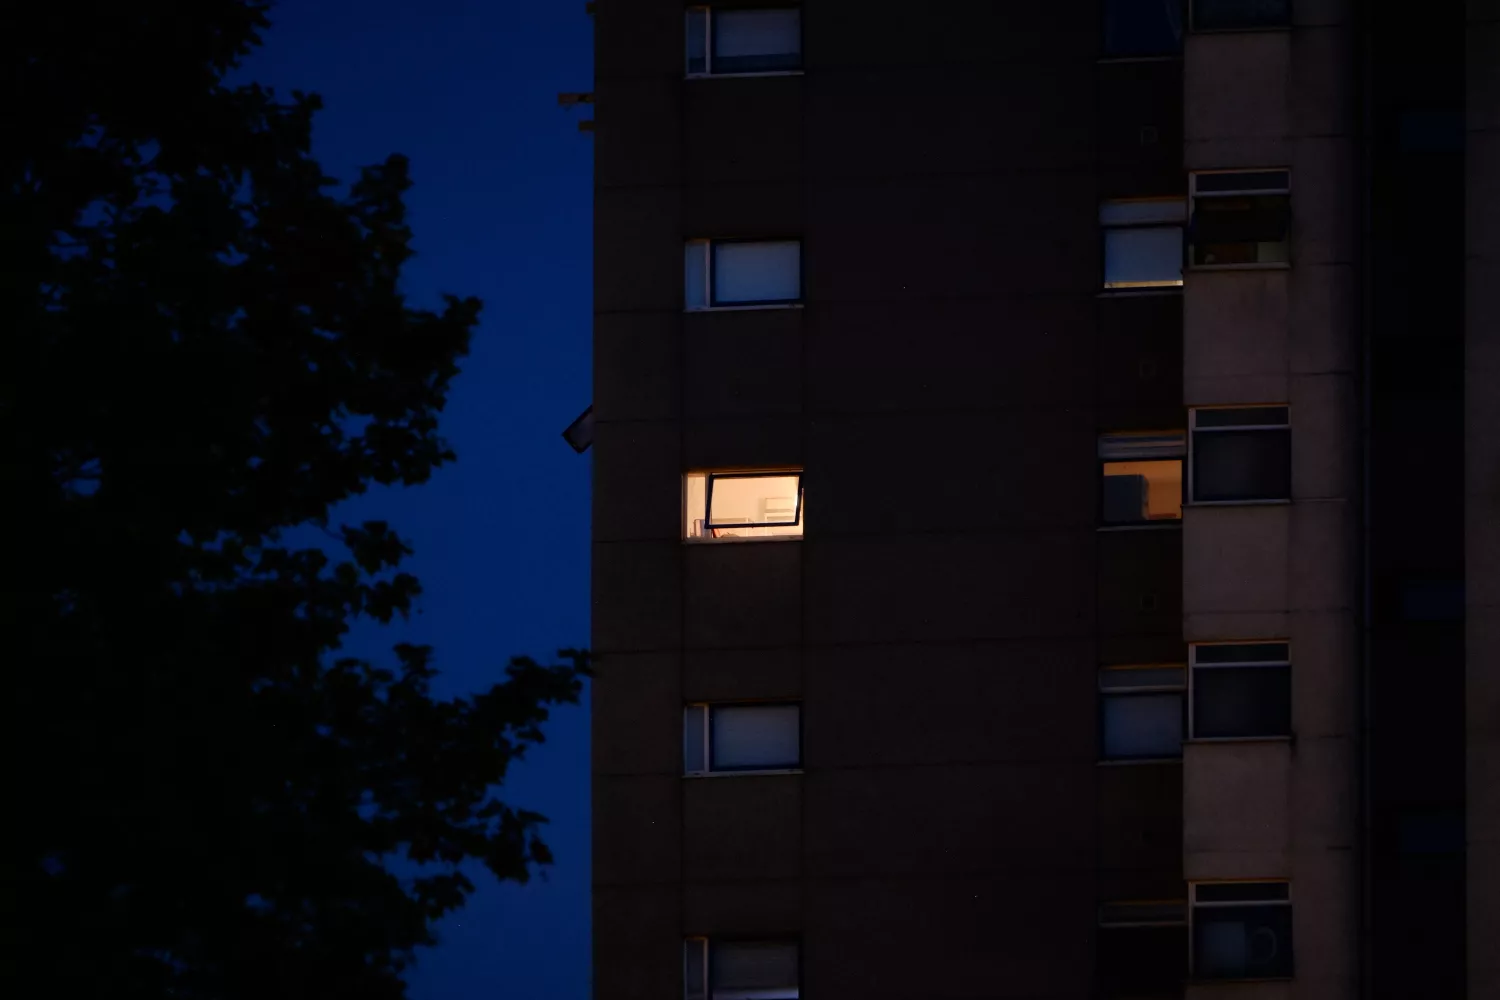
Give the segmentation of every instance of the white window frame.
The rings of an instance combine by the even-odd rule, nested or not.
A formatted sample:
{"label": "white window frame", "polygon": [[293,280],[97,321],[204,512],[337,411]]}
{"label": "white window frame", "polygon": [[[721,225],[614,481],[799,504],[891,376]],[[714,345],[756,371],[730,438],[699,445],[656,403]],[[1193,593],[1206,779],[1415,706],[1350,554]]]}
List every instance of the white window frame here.
{"label": "white window frame", "polygon": [[[1196,918],[1198,909],[1241,908],[1248,906],[1292,906],[1293,902],[1290,878],[1255,878],[1251,879],[1227,879],[1190,881],[1188,885],[1189,893],[1188,914],[1189,979],[1195,979],[1198,975],[1196,950]],[[1206,885],[1220,886],[1230,884],[1281,885],[1286,887],[1285,899],[1218,901],[1200,902],[1198,898],[1199,887]],[[1216,979],[1202,981],[1204,982],[1252,982],[1256,979]],[[1282,981],[1294,977],[1274,977],[1274,981]],[[1295,947],[1292,967],[1295,974]]]}
{"label": "white window frame", "polygon": [[[1136,757],[1110,757],[1105,755],[1104,736],[1104,702],[1107,697],[1129,697],[1133,695],[1176,693],[1181,697],[1182,726],[1183,740],[1187,738],[1188,692],[1187,663],[1167,663],[1102,665],[1097,670],[1099,764],[1115,766],[1145,764],[1180,763],[1182,759],[1181,749],[1176,756]],[[1108,686],[1106,679],[1109,675],[1146,670],[1177,670],[1182,679],[1175,683],[1131,686]]]}
{"label": "white window frame", "polygon": [[[1183,273],[1186,269],[1187,231],[1189,216],[1189,200],[1181,197],[1106,199],[1099,204],[1101,286],[1106,294],[1157,294],[1170,293],[1183,287]],[[1109,283],[1104,277],[1108,262],[1108,235],[1110,231],[1129,231],[1146,229],[1174,229],[1178,231],[1178,276],[1176,280],[1127,283]],[[1104,216],[1109,206],[1147,204],[1166,206],[1175,205],[1181,209],[1178,219],[1144,222],[1106,222]]]}
{"label": "white window frame", "polygon": [[[1184,506],[1230,506],[1279,505],[1291,503],[1291,497],[1278,498],[1214,500],[1199,500],[1196,495],[1196,476],[1195,471],[1197,434],[1233,431],[1284,430],[1288,431],[1288,446],[1290,450],[1290,435],[1292,427],[1292,411],[1289,403],[1247,403],[1239,404],[1189,407],[1188,417],[1186,474]],[[1251,410],[1255,409],[1277,409],[1286,411],[1285,421],[1281,423],[1224,425],[1202,428],[1198,428],[1198,416],[1201,412],[1220,410]],[[1289,481],[1288,493],[1292,492]]]}
{"label": "white window frame", "polygon": [[[691,71],[686,64],[686,51],[684,51],[684,75],[687,80],[798,76],[803,75],[805,71],[800,67],[793,69],[715,73],[713,69],[713,55],[715,31],[713,7],[705,5],[693,5],[685,9],[684,19],[685,31],[691,31],[693,15],[703,16],[704,36],[703,40],[705,69],[700,72]],[[771,6],[759,8],[733,8],[737,10],[748,9],[758,9],[796,11],[798,15],[799,47],[799,61],[802,57],[801,46],[801,4],[788,4],[784,6]]]}
{"label": "white window frame", "polygon": [[[684,729],[687,724],[686,711],[696,709],[700,710],[704,759],[704,769],[691,771],[684,760],[684,777],[709,777],[793,774],[802,773],[803,735],[802,702],[790,699],[775,700],[702,702],[691,702],[684,705]],[[714,768],[713,757],[713,739],[712,718],[715,711],[720,708],[785,707],[796,707],[798,712],[797,759],[795,764],[777,767]]]}
{"label": "white window frame", "polygon": [[[1291,268],[1291,193],[1289,167],[1272,166],[1228,169],[1195,170],[1189,172],[1188,212],[1185,232],[1184,265],[1187,270],[1198,271],[1261,270],[1282,270]],[[1199,199],[1206,199],[1284,195],[1288,198],[1287,261],[1196,264],[1194,224]],[[1286,173],[1285,186],[1244,188],[1212,191],[1204,193],[1199,191],[1199,179],[1205,176],[1260,173]]]}
{"label": "white window frame", "polygon": [[[1198,736],[1197,729],[1195,694],[1195,681],[1198,670],[1268,668],[1283,669],[1288,672],[1289,682],[1292,665],[1289,639],[1240,639],[1190,643],[1187,676],[1187,722],[1186,739],[1196,743],[1285,741],[1291,739],[1291,733],[1248,736]],[[1206,647],[1219,647],[1224,646],[1285,646],[1286,654],[1282,659],[1239,661],[1203,664],[1198,661],[1199,650]],[[1288,690],[1288,703],[1292,693]]]}
{"label": "white window frame", "polygon": [[[796,950],[798,983],[796,989],[796,996],[800,997],[801,989],[802,945],[800,938],[788,936],[749,938],[736,936],[731,938],[689,935],[684,938],[683,963],[683,998],[700,997],[704,1000],[716,1000],[713,989],[712,957],[714,944],[735,943],[792,945]],[[698,958],[702,973],[702,981],[698,984],[700,992],[695,994],[690,991],[690,951],[698,948]],[[734,992],[739,1000],[758,1000],[753,996],[743,995],[751,993],[758,994],[767,991],[726,991],[723,1000],[737,1000],[726,994]]]}
{"label": "white window frame", "polygon": [[[691,476],[700,475],[705,477],[702,536],[685,534],[683,542],[694,544],[721,544],[801,541],[805,532],[803,468],[783,468],[778,469],[724,470],[692,470],[683,474],[683,511],[682,522],[686,531],[689,521],[689,480]],[[783,478],[797,477],[797,493],[794,519],[789,522],[774,522],[747,524],[719,524],[718,529],[770,527],[800,527],[804,531],[794,534],[781,534],[754,536],[713,537],[709,517],[712,506],[712,488],[715,478]]]}
{"label": "white window frame", "polygon": [[[701,248],[703,254],[702,271],[704,284],[703,291],[703,305],[696,306],[684,303],[684,311],[693,313],[785,309],[802,309],[805,297],[805,278],[802,258],[803,242],[800,237],[780,237],[776,238],[707,238],[686,240],[684,246],[684,257],[688,248]],[[717,247],[727,244],[767,244],[771,243],[795,243],[798,247],[798,296],[793,299],[717,304],[714,299],[714,286],[717,263]]]}

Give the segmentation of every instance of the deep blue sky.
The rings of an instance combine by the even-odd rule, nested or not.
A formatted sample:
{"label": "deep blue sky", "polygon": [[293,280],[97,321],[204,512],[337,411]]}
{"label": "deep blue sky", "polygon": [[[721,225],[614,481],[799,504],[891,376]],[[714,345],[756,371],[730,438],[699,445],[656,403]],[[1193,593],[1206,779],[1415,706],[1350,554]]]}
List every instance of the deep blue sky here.
{"label": "deep blue sky", "polygon": [[[511,653],[543,655],[588,642],[588,460],[572,453],[558,434],[590,401],[591,139],[577,130],[578,113],[557,108],[558,92],[591,90],[592,27],[581,0],[279,0],[265,44],[235,77],[322,94],[326,107],[315,123],[315,153],[329,174],[344,180],[394,151],[410,156],[414,186],[407,197],[416,255],[406,268],[406,291],[417,305],[435,305],[443,291],[483,298],[482,323],[443,417],[442,429],[460,457],[423,487],[366,498],[353,516],[387,516],[417,550],[410,565],[425,585],[421,615],[402,634],[436,646],[443,695],[471,691],[494,681]],[[410,978],[413,1000],[526,997],[536,1000],[585,1000],[589,991],[588,725],[583,707],[559,711],[547,729],[548,741],[506,783],[505,798],[550,816],[548,839],[558,859],[546,882],[499,886],[484,872],[468,907],[439,925],[440,947],[423,952]]]}

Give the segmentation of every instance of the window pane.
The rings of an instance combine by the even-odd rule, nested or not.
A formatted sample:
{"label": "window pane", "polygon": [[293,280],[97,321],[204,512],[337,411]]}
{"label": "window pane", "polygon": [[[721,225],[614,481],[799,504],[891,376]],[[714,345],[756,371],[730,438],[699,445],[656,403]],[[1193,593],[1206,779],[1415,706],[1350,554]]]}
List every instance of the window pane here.
{"label": "window pane", "polygon": [[1193,264],[1198,265],[1213,265],[1255,263],[1280,263],[1288,261],[1287,242],[1290,219],[1289,197],[1285,195],[1198,198],[1195,204],[1192,226]]}
{"label": "window pane", "polygon": [[1286,900],[1290,898],[1289,883],[1283,881],[1259,882],[1244,882],[1200,883],[1195,886],[1195,898],[1197,902],[1236,902]]}
{"label": "window pane", "polygon": [[711,533],[706,528],[706,493],[707,475],[703,473],[689,473],[684,478],[684,513],[685,517],[684,538],[699,538],[710,537]]}
{"label": "window pane", "polygon": [[690,939],[685,942],[684,962],[685,1000],[704,1000],[707,990],[707,941],[703,939]]}
{"label": "window pane", "polygon": [[1127,226],[1151,224],[1183,223],[1187,221],[1186,203],[1185,199],[1130,199],[1102,202],[1100,206],[1100,224],[1106,226]]}
{"label": "window pane", "polygon": [[1186,976],[1187,926],[1169,927],[1101,928],[1098,934],[1097,970],[1101,996],[1181,995],[1182,983]]}
{"label": "window pane", "polygon": [[686,13],[686,72],[690,74],[707,72],[706,49],[708,11],[702,9],[692,9]]}
{"label": "window pane", "polygon": [[1182,731],[1182,695],[1174,692],[1142,695],[1106,695],[1102,696],[1103,718],[1103,755],[1105,759],[1176,757],[1181,755]]}
{"label": "window pane", "polygon": [[1286,25],[1290,20],[1290,0],[1194,0],[1194,12],[1193,27],[1198,30],[1230,29]]}
{"label": "window pane", "polygon": [[1103,463],[1103,521],[1108,524],[1133,523],[1161,520],[1176,520],[1181,518],[1182,464],[1179,459],[1162,461],[1110,462]]}
{"label": "window pane", "polygon": [[1224,737],[1286,736],[1290,734],[1290,667],[1223,667],[1195,669],[1193,678],[1194,736],[1202,738]]}
{"label": "window pane", "polygon": [[800,243],[793,241],[773,242],[734,242],[714,244],[714,304],[785,302],[795,301],[801,298]]}
{"label": "window pane", "polygon": [[1105,257],[1104,270],[1104,285],[1108,288],[1157,287],[1181,285],[1182,231],[1180,227],[1160,226],[1148,228],[1113,228],[1104,230]]}
{"label": "window pane", "polygon": [[794,942],[724,942],[713,945],[711,972],[712,997],[716,1000],[742,1000],[782,998],[796,998],[798,994],[798,948]]}
{"label": "window pane", "polygon": [[1203,979],[1286,978],[1293,974],[1291,923],[1291,906],[1282,905],[1259,906],[1196,908],[1194,912],[1194,976]]}
{"label": "window pane", "polygon": [[1289,408],[1284,406],[1274,407],[1228,407],[1202,408],[1194,411],[1195,428],[1200,429],[1211,427],[1230,427],[1264,425],[1283,425],[1289,423]]}
{"label": "window pane", "polygon": [[707,770],[704,718],[706,706],[696,705],[685,708],[683,723],[683,753],[685,773],[699,773]]}
{"label": "window pane", "polygon": [[712,711],[712,769],[778,768],[793,767],[800,765],[800,708],[795,705],[716,706]]}
{"label": "window pane", "polygon": [[1131,56],[1171,54],[1180,51],[1182,32],[1182,0],[1106,0],[1104,16],[1105,54],[1109,56]]}
{"label": "window pane", "polygon": [[1198,664],[1224,664],[1289,662],[1289,643],[1213,643],[1193,645],[1194,661]]}
{"label": "window pane", "polygon": [[686,309],[699,309],[707,306],[707,277],[706,273],[708,246],[707,242],[697,241],[685,244],[684,271],[684,301]]}
{"label": "window pane", "polygon": [[775,474],[760,476],[713,475],[711,483],[707,529],[713,538],[748,537],[779,535],[801,535],[803,521],[800,508],[800,477],[796,474]]}
{"label": "window pane", "polygon": [[1099,686],[1101,690],[1126,690],[1134,688],[1175,686],[1185,688],[1185,670],[1181,667],[1163,667],[1159,668],[1126,668],[1104,669],[1099,672]]}
{"label": "window pane", "polygon": [[800,67],[800,19],[798,10],[721,10],[714,16],[713,67],[715,73],[758,72],[794,70]]}
{"label": "window pane", "polygon": [[1193,499],[1200,502],[1215,501],[1278,500],[1290,499],[1290,429],[1274,430],[1194,432],[1193,438]]}

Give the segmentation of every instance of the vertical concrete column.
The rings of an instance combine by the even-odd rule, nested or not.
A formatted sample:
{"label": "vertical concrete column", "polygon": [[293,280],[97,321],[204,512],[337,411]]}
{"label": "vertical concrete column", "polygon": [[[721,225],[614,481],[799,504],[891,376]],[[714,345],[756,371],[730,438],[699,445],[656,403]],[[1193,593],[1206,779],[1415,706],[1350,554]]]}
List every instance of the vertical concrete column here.
{"label": "vertical concrete column", "polygon": [[1354,140],[1356,80],[1350,5],[1342,0],[1294,3],[1294,24],[1281,30],[1189,34],[1185,46],[1185,164],[1189,170],[1288,169],[1291,177],[1290,266],[1187,272],[1184,291],[1184,399],[1189,407],[1270,404],[1291,407],[1292,477],[1290,504],[1189,507],[1184,516],[1184,637],[1191,641],[1286,639],[1292,644],[1292,740],[1190,744],[1184,758],[1184,868],[1190,880],[1285,878],[1292,883],[1295,980],[1242,987],[1246,996],[1341,998],[1354,996],[1358,910],[1355,608],[1357,604],[1357,430],[1355,295],[1355,225],[1358,185]]}
{"label": "vertical concrete column", "polygon": [[1493,944],[1500,936],[1500,516],[1500,332],[1500,3],[1469,2],[1467,29],[1467,180],[1465,405],[1466,465],[1466,679],[1468,996],[1480,997],[1500,995],[1500,953]]}

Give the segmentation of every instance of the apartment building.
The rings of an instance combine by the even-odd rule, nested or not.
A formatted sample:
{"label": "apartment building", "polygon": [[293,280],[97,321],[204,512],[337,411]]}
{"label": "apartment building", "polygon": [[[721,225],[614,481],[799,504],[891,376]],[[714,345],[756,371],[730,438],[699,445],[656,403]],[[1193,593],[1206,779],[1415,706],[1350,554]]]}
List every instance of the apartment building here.
{"label": "apartment building", "polygon": [[1008,0],[598,1],[596,15],[595,395],[593,413],[594,993],[596,1000],[881,1000],[885,998],[1307,998],[1500,996],[1500,526],[1500,4],[1436,0],[1416,10],[1335,0]]}

